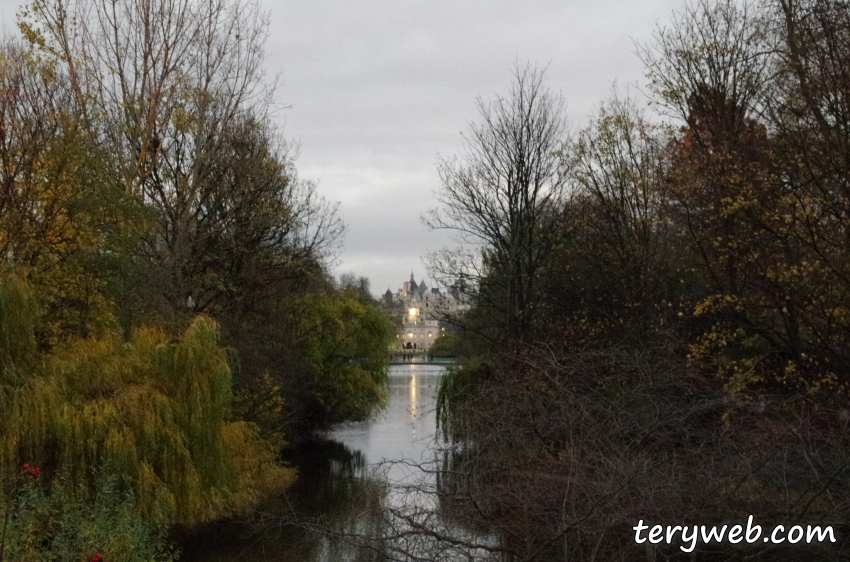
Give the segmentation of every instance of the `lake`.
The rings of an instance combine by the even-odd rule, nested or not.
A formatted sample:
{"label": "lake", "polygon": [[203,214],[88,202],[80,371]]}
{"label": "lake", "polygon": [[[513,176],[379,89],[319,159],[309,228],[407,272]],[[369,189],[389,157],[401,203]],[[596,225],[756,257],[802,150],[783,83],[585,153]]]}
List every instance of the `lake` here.
{"label": "lake", "polygon": [[[299,469],[297,482],[278,497],[270,498],[259,507],[258,514],[250,519],[218,523],[181,542],[181,560],[188,562],[219,562],[239,560],[270,562],[329,562],[379,559],[379,555],[356,537],[378,535],[387,527],[383,507],[408,504],[419,486],[434,482],[431,476],[418,465],[425,463],[434,466],[435,456],[433,448],[436,423],[435,411],[438,386],[445,367],[431,364],[402,364],[390,366],[388,382],[388,407],[376,419],[341,426],[322,439],[299,446],[287,454],[287,460]],[[316,529],[327,529],[323,535],[309,532]]]}

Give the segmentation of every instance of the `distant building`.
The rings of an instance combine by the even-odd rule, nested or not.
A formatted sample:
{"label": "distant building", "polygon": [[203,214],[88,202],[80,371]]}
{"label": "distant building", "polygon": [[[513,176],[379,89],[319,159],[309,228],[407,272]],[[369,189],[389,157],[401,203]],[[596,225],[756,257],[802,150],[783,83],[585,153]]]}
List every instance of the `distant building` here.
{"label": "distant building", "polygon": [[443,293],[438,287],[429,288],[424,279],[417,285],[412,272],[410,280],[403,283],[402,287],[395,294],[388,288],[382,299],[386,305],[398,309],[402,315],[402,328],[398,334],[399,348],[420,351],[427,351],[444,330],[440,320],[446,316],[461,313],[470,308],[464,292],[455,287]]}

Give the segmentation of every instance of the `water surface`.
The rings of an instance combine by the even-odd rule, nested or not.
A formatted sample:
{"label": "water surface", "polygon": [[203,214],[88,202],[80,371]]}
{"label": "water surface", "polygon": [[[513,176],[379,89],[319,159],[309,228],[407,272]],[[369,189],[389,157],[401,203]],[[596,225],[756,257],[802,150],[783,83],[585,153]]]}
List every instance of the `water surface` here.
{"label": "water surface", "polygon": [[296,520],[327,528],[336,532],[367,535],[380,532],[381,520],[375,514],[385,505],[399,505],[407,500],[402,485],[429,479],[416,465],[433,461],[433,440],[436,422],[435,411],[438,385],[445,366],[430,364],[402,364],[390,366],[388,385],[388,405],[385,411],[372,420],[345,425],[328,434],[325,438],[301,445],[288,453],[288,460],[298,468],[299,476],[295,484],[279,496],[270,498],[261,505],[258,516],[248,521],[233,521],[217,524],[183,543],[181,560],[188,562],[218,562],[240,560],[271,562],[328,562],[375,559],[375,553],[352,546],[350,542],[312,534],[291,521]]}

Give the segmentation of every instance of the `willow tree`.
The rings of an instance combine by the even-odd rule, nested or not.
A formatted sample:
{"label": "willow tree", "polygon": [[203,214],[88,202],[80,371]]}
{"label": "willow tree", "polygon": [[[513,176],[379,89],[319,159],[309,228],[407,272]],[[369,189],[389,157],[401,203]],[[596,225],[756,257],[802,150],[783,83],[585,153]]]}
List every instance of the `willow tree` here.
{"label": "willow tree", "polygon": [[293,474],[275,463],[280,441],[260,439],[255,425],[231,420],[231,384],[226,352],[218,343],[218,326],[208,318],[198,317],[176,341],[153,329],[138,329],[128,343],[116,338],[81,340],[49,356],[36,356],[32,335],[33,315],[32,295],[21,280],[5,274],[0,281],[0,339],[11,344],[0,349],[0,432],[3,436],[0,452],[0,470],[5,482],[24,463],[40,467],[45,477],[56,477],[55,484],[73,497],[79,487],[92,488],[94,473],[105,470],[119,476],[133,493],[137,511],[153,522],[197,524],[250,508],[268,492],[287,483]]}

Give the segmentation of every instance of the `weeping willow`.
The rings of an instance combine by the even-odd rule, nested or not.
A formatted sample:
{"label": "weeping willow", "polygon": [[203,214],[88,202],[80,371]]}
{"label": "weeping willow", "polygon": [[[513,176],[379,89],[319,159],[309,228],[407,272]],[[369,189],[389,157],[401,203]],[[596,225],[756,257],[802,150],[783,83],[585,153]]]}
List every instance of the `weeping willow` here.
{"label": "weeping willow", "polygon": [[106,465],[118,473],[131,486],[137,509],[150,520],[194,525],[246,510],[270,491],[289,484],[295,474],[276,463],[279,441],[261,438],[254,424],[230,420],[231,376],[225,351],[218,344],[218,327],[210,318],[197,317],[178,340],[170,340],[162,331],[148,328],[136,330],[128,342],[117,336],[79,341],[49,355],[38,355],[33,334],[35,308],[29,288],[19,278],[0,277],[0,472],[7,480],[24,463],[40,466],[45,475],[61,475],[61,485],[74,490],[91,483],[92,475]]}

